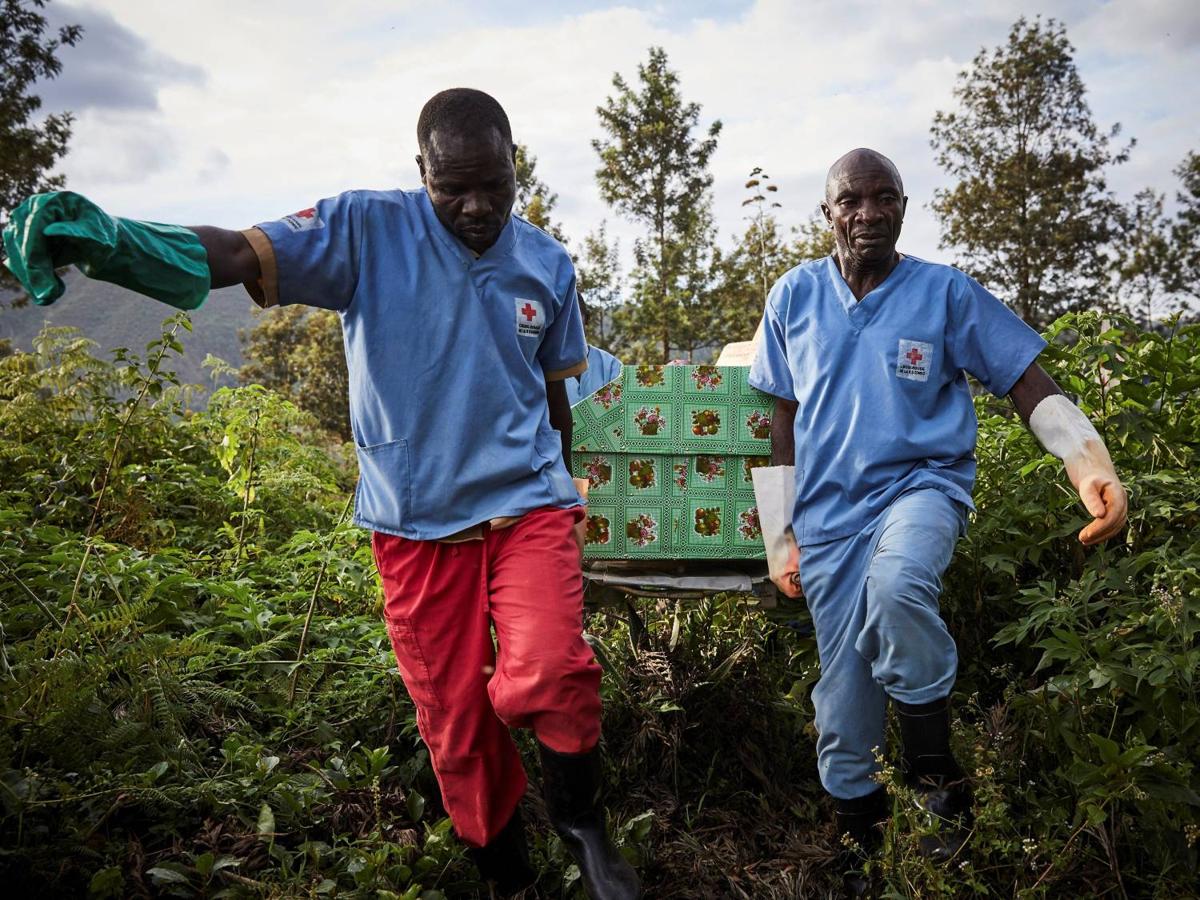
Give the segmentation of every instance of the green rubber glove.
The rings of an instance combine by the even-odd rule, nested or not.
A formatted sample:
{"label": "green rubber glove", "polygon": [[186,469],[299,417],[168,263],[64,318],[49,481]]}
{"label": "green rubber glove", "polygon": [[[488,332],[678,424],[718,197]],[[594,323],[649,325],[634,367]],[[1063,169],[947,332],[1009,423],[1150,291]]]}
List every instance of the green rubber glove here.
{"label": "green rubber glove", "polygon": [[194,233],[180,226],[137,221],[113,217],[79,194],[65,191],[32,195],[15,209],[3,232],[5,264],[38,305],[50,305],[62,296],[66,287],[54,269],[74,263],[88,277],[118,284],[183,310],[197,309],[209,294],[210,278],[206,251]]}

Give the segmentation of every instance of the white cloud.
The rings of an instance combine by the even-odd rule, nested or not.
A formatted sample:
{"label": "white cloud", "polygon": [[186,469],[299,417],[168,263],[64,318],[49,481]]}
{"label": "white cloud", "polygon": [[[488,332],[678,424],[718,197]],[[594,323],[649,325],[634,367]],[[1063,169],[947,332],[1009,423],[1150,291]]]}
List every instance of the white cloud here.
{"label": "white cloud", "polygon": [[[577,240],[606,216],[627,249],[633,232],[600,202],[592,176],[597,163],[589,141],[599,134],[595,110],[609,92],[614,70],[632,81],[649,45],[663,45],[680,74],[684,98],[702,103],[704,123],[720,117],[725,126],[714,162],[716,212],[723,240],[742,228],[742,185],[749,167],[761,164],[780,186],[786,224],[802,222],[819,200],[825,168],[853,145],[875,146],[900,165],[911,200],[903,247],[938,259],[936,223],[925,206],[941,178],[927,141],[932,114],[949,105],[955,76],[982,47],[1001,44],[1021,8],[998,0],[977,4],[906,0],[890,3],[760,0],[741,14],[724,4],[715,18],[685,19],[679,6],[522,14],[519,25],[497,25],[497,14],[472,16],[468,2],[436,10],[415,3],[345,2],[334,16],[325,3],[253,4],[223,0],[187,5],[114,0],[104,5],[120,24],[172,61],[204,69],[204,81],[165,81],[156,98],[162,115],[81,124],[64,168],[71,185],[121,213],[165,220],[240,226],[287,212],[349,187],[413,186],[416,116],[425,99],[440,88],[462,84],[488,89],[506,105],[517,135],[538,157],[540,175],[560,195],[559,215]],[[1098,122],[1121,121],[1140,141],[1130,165],[1114,173],[1112,184],[1129,193],[1146,183],[1174,192],[1170,170],[1198,140],[1193,86],[1200,71],[1196,4],[1173,0],[1155,2],[1047,0],[1041,8],[1066,23]]]}
{"label": "white cloud", "polygon": [[77,116],[73,126],[72,149],[68,164],[68,186],[75,190],[86,191],[81,185],[90,185],[96,188],[122,186],[134,192],[141,191],[149,178],[174,176],[180,156],[176,131],[155,117],[128,112],[102,109],[86,109]]}
{"label": "white cloud", "polygon": [[60,59],[69,69],[69,76],[41,83],[35,88],[48,111],[69,109],[77,113],[92,109],[154,111],[158,109],[158,93],[166,85],[174,83],[203,84],[204,72],[199,66],[185,64],[153,48],[146,40],[118,22],[111,13],[94,7],[55,3],[45,9],[47,22],[52,31],[66,25],[81,25],[84,34],[75,46],[64,47],[60,52]]}

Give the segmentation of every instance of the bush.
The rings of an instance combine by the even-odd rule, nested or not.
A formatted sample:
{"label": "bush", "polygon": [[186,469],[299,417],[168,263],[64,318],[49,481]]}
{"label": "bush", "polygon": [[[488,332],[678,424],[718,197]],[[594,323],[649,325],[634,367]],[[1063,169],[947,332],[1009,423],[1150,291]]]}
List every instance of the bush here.
{"label": "bush", "polygon": [[1200,671],[1200,539],[1200,482],[1194,474],[1200,439],[1200,327],[1174,327],[1166,333],[1136,331],[1130,322],[1083,314],[1065,316],[1052,326],[1042,364],[1079,403],[1104,437],[1131,497],[1129,529],[1107,547],[1085,550],[1073,536],[1087,519],[1057,460],[1044,454],[1018,420],[981,399],[976,519],[949,574],[944,611],[958,638],[962,668],[958,687],[985,793],[992,797],[968,866],[986,874],[979,891],[1080,897],[1117,883],[1127,895],[1183,896],[1195,886],[1200,817],[1197,753],[1200,725],[1196,679]]}
{"label": "bush", "polygon": [[[203,412],[189,409],[189,391],[162,370],[188,320],[176,316],[143,356],[119,350],[113,363],[95,359],[87,342],[64,330],[44,331],[33,353],[0,356],[0,873],[9,892],[86,896],[221,896],[470,897],[480,890],[446,819],[379,617],[380,596],[365,534],[346,523],[355,472],[341,447],[324,443],[312,419],[281,397],[256,386],[218,391]],[[1085,551],[1073,537],[1086,519],[1056,460],[1043,454],[1005,404],[980,398],[978,514],[947,575],[943,608],[960,648],[957,741],[976,782],[980,812],[973,841],[949,869],[932,869],[918,857],[906,790],[887,772],[897,804],[880,875],[889,896],[1194,896],[1200,823],[1198,661],[1200,484],[1194,474],[1200,434],[1200,329],[1180,326],[1159,335],[1083,314],[1059,320],[1043,362],[1103,432],[1131,495],[1131,527],[1113,546]],[[739,598],[720,596],[689,605],[658,601],[629,615],[610,608],[590,614],[587,627],[603,664],[613,822],[627,853],[639,860],[650,897],[814,897],[836,887],[835,840],[816,774],[808,691],[818,674],[814,644],[804,611],[789,606],[769,618]],[[548,833],[533,791],[530,806],[543,896],[581,896],[577,872]]]}

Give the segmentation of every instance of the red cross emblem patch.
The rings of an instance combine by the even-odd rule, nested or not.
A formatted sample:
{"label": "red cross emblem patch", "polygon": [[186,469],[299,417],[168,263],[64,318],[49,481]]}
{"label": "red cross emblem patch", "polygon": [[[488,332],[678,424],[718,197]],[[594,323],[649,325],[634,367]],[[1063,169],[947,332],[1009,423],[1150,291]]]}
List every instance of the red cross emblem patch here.
{"label": "red cross emblem patch", "polygon": [[545,324],[544,308],[541,302],[536,300],[530,300],[519,297],[515,299],[516,325],[518,334],[522,336],[540,336]]}
{"label": "red cross emblem patch", "polygon": [[896,377],[923,382],[928,380],[933,354],[933,348],[930,343],[905,339],[900,339],[899,343],[896,370]]}
{"label": "red cross emblem patch", "polygon": [[314,208],[311,207],[284,217],[282,221],[294,232],[323,228],[324,224]]}

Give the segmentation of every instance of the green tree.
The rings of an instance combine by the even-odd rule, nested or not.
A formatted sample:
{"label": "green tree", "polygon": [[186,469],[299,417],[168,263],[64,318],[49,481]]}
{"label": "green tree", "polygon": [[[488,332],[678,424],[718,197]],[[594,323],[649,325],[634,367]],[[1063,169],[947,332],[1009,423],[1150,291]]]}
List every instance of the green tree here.
{"label": "green tree", "polygon": [[[47,0],[0,0],[0,229],[7,222],[8,212],[30,194],[60,188],[64,182],[63,177],[46,175],[57,160],[65,154],[71,131],[72,116],[65,112],[46,116],[39,122],[34,119],[41,106],[41,98],[30,92],[37,82],[52,79],[60,73],[62,64],[57,55],[63,45],[72,46],[83,36],[81,25],[62,26],[55,35],[47,33],[46,19],[41,13]],[[0,267],[0,285],[9,286],[14,283],[5,268]]]}
{"label": "green tree", "polygon": [[613,313],[621,302],[622,281],[618,241],[608,239],[606,222],[602,221],[597,229],[584,238],[582,252],[575,260],[578,290],[583,308],[588,342],[615,353],[622,348],[613,323]]}
{"label": "green tree", "polygon": [[7,212],[30,194],[63,186],[63,177],[46,174],[66,151],[71,129],[71,113],[50,114],[38,122],[33,119],[41,107],[41,98],[30,92],[36,82],[56,78],[63,66],[57,55],[63,45],[74,46],[83,34],[79,25],[64,26],[54,34],[48,34],[46,19],[41,13],[47,0],[0,0],[0,218],[0,226],[7,219]]}
{"label": "green tree", "polygon": [[935,191],[932,207],[941,219],[941,246],[958,250],[961,265],[1007,301],[1030,323],[1043,326],[1059,313],[1101,295],[1106,274],[1104,251],[1113,233],[1118,208],[1106,188],[1105,167],[1127,160],[1129,147],[1114,153],[1109,144],[1119,133],[1119,124],[1103,134],[1094,123],[1064,27],[1054,20],[1020,19],[1012,27],[1005,45],[978,53],[969,68],[960,73],[954,92],[959,108],[935,114],[931,142],[938,163],[955,181],[952,187]]}
{"label": "green tree", "polygon": [[751,208],[750,225],[743,244],[746,248],[751,265],[761,285],[763,303],[774,280],[772,262],[768,254],[769,236],[776,236],[775,217],[770,211],[781,208],[781,204],[771,196],[778,192],[778,186],[769,183],[771,177],[758,166],[754,166],[744,187],[753,193],[742,202],[742,208]]}
{"label": "green tree", "polygon": [[351,440],[348,404],[348,378],[339,319],[334,312],[295,306],[270,311],[253,329],[242,333],[246,362],[239,371],[239,380],[245,384],[261,384],[276,391],[313,416],[324,431],[342,440]]}
{"label": "green tree", "polygon": [[796,264],[819,259],[829,256],[834,252],[835,243],[832,229],[818,210],[810,215],[809,219],[794,230],[793,256]]}
{"label": "green tree", "polygon": [[1114,267],[1119,297],[1132,316],[1139,318],[1144,328],[1150,328],[1156,318],[1164,313],[1163,303],[1169,292],[1167,285],[1175,266],[1173,249],[1169,241],[1169,221],[1164,212],[1164,196],[1147,187],[1136,194],[1132,202],[1120,215],[1120,230]]}
{"label": "green tree", "polygon": [[778,221],[775,211],[783,206],[775,197],[778,189],[760,167],[753,167],[745,184],[748,195],[741,205],[749,211],[746,217],[747,227],[730,251],[715,253],[713,263],[713,304],[717,314],[717,335],[723,343],[750,339],[761,319],[768,294],[775,281],[798,261]]}
{"label": "green tree", "polygon": [[1200,195],[1200,155],[1193,151],[1189,153],[1174,171],[1182,185],[1176,196],[1178,207],[1171,229],[1171,243],[1175,253],[1176,263],[1168,280],[1167,289],[1195,298],[1200,295]]}
{"label": "green tree", "polygon": [[834,249],[832,231],[818,213],[811,214],[807,221],[793,230],[790,238],[785,235],[774,211],[783,207],[776,199],[777,190],[761,167],[754,167],[745,185],[749,194],[741,205],[750,210],[746,229],[732,249],[725,253],[718,251],[714,258],[715,305],[719,313],[719,332],[724,341],[749,340],[761,318],[769,291],[776,281],[790,269],[802,263],[828,256]]}
{"label": "green tree", "polygon": [[597,111],[606,137],[592,141],[601,163],[596,175],[602,198],[620,214],[644,227],[647,233],[634,244],[635,269],[631,276],[633,295],[615,318],[630,337],[630,344],[642,361],[668,361],[677,349],[690,353],[712,339],[706,298],[709,255],[713,234],[709,161],[716,147],[722,123],[715,121],[697,138],[700,105],[682,100],[677,74],[669,68],[666,52],[659,48],[650,48],[648,61],[638,67],[638,87],[631,86],[618,72],[613,78],[614,92]]}
{"label": "green tree", "polygon": [[515,168],[516,172],[517,194],[514,209],[527,220],[565,244],[566,238],[559,224],[550,218],[559,196],[550,190],[536,173],[537,159],[524,144],[517,143],[516,148]]}

